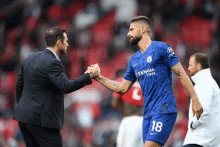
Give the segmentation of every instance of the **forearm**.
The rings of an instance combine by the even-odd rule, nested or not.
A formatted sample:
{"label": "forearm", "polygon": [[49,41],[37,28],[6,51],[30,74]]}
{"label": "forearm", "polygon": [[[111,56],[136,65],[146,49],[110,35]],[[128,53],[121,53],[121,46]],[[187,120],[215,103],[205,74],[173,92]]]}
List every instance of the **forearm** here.
{"label": "forearm", "polygon": [[72,92],[81,88],[92,83],[92,81],[90,76],[87,72],[87,74],[84,74],[74,79],[70,80],[68,79],[63,70],[62,66],[58,60],[52,62],[50,67],[48,71],[48,76],[51,82],[55,85],[65,93],[67,94],[68,93]]}
{"label": "forearm", "polygon": [[195,99],[193,98],[198,98],[194,89],[193,85],[191,81],[187,75],[186,73],[182,75],[181,78],[179,78],[184,88],[187,92],[190,97],[190,98]]}
{"label": "forearm", "polygon": [[112,100],[112,107],[115,109],[120,108],[118,107],[120,103],[119,98],[120,97],[114,97],[113,95]]}
{"label": "forearm", "polygon": [[183,86],[187,92],[189,96],[193,99],[197,99],[197,95],[196,94],[192,83],[185,71],[180,63],[178,63],[172,67],[173,72],[174,72],[181,82]]}
{"label": "forearm", "polygon": [[100,75],[100,76],[96,78],[97,81],[104,86],[110,90],[118,93],[123,94],[122,88],[121,90],[120,87],[120,83],[122,82],[117,82],[104,77]]}
{"label": "forearm", "polygon": [[89,74],[84,74],[74,79],[70,80],[68,79],[64,73],[62,74],[64,75],[60,75],[60,79],[62,80],[56,80],[58,81],[57,83],[53,82],[57,85],[58,85],[59,88],[62,89],[63,92],[67,94],[69,93],[77,90],[84,87],[85,86],[91,84],[92,82],[90,77]]}

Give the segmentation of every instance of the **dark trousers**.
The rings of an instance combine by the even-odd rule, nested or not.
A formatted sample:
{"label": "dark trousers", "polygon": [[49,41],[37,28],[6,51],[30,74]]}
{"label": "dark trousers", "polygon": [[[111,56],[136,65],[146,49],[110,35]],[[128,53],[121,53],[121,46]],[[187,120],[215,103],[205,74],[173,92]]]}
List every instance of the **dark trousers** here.
{"label": "dark trousers", "polygon": [[19,126],[25,142],[26,146],[27,147],[63,147],[61,132],[59,129],[49,128],[39,126],[28,124],[23,123],[19,122]]}
{"label": "dark trousers", "polygon": [[189,144],[187,145],[182,146],[185,147],[204,147],[196,144]]}

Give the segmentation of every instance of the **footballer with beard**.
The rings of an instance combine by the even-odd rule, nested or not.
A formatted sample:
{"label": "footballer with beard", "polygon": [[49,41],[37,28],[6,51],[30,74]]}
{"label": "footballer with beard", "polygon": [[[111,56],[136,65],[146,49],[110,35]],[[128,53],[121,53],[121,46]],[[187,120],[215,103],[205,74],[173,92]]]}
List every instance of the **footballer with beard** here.
{"label": "footballer with beard", "polygon": [[[203,109],[194,90],[193,85],[185,71],[182,66],[178,58],[175,54],[172,48],[167,44],[163,42],[152,41],[150,37],[151,29],[151,22],[149,18],[145,16],[139,16],[131,19],[130,27],[127,35],[129,39],[129,42],[133,45],[137,45],[139,49],[130,59],[126,72],[123,78],[122,82],[117,82],[106,78],[101,75],[97,76],[95,79],[104,86],[109,89],[115,92],[122,94],[126,93],[130,89],[134,83],[138,80],[141,87],[144,99],[143,108],[143,121],[142,128],[144,147],[159,147],[164,146],[171,132],[177,117],[177,108],[175,99],[173,94],[172,87],[172,71],[176,74],[192,100],[192,107],[193,115],[196,115],[198,120],[203,112]],[[98,65],[97,64],[88,68],[91,68]]]}

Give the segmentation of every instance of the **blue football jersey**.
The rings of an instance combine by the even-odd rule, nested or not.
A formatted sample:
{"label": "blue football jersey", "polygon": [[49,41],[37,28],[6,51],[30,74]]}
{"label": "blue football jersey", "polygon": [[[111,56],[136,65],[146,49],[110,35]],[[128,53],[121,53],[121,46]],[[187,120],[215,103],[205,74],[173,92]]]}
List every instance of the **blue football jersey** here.
{"label": "blue football jersey", "polygon": [[147,118],[154,115],[154,114],[169,113],[177,112],[177,108],[175,99],[173,94],[172,87],[172,74],[171,67],[178,63],[179,61],[178,57],[174,53],[173,49],[168,45],[162,42],[152,41],[151,45],[146,49],[143,54],[140,50],[133,55],[130,60],[128,66],[127,70],[123,78],[130,81],[134,81],[138,80],[141,86],[142,91],[144,99],[143,109],[144,111],[144,118]]}

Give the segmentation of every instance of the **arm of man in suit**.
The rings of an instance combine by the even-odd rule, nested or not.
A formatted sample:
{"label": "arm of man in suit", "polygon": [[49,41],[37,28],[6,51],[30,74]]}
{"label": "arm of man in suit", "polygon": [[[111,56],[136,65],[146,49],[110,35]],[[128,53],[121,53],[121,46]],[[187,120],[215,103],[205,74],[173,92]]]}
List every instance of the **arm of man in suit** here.
{"label": "arm of man in suit", "polygon": [[65,74],[61,64],[59,61],[54,61],[51,65],[49,71],[48,76],[49,74],[49,78],[51,81],[53,83],[65,93],[69,93],[79,89],[83,87],[92,83],[92,80],[89,73],[84,74],[80,76],[75,79],[71,80],[69,80]]}
{"label": "arm of man in suit", "polygon": [[23,71],[23,65],[22,65],[18,75],[16,86],[16,97],[17,103],[18,103],[22,95],[23,88],[24,86]]}

